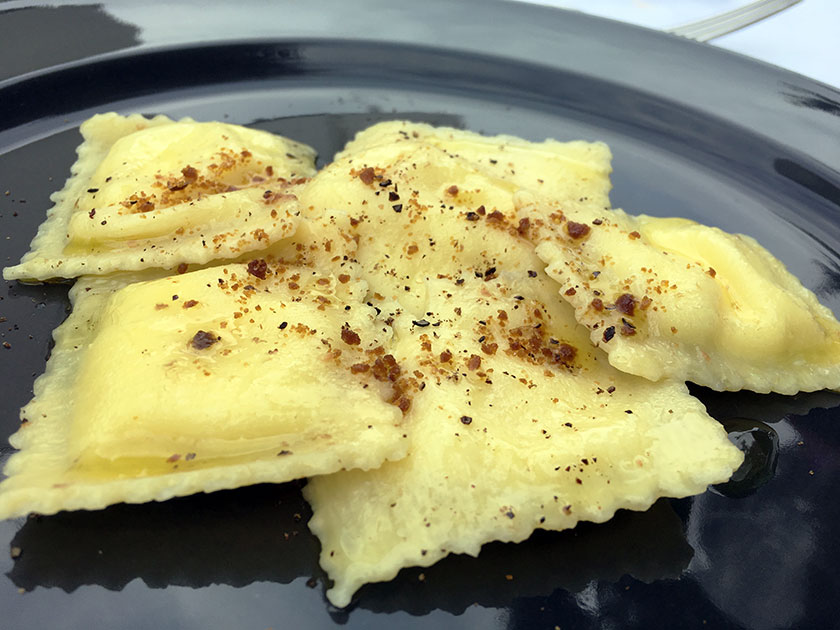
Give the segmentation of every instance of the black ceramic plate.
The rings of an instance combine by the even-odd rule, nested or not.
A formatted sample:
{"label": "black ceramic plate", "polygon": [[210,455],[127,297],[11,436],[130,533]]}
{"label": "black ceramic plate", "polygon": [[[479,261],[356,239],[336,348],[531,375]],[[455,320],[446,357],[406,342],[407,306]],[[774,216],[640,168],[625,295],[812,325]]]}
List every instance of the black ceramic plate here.
{"label": "black ceramic plate", "polygon": [[[74,159],[78,123],[95,112],[112,110],[223,120],[268,129],[314,145],[326,161],[355,131],[381,119],[404,118],[530,138],[604,139],[615,152],[613,205],[648,214],[680,215],[756,237],[840,315],[840,94],[824,85],[728,53],[654,32],[556,10],[478,1],[410,3],[338,0],[307,3],[236,3],[236,8],[187,3],[154,10],[130,2],[29,8],[6,2],[0,9],[0,228],[3,265],[16,262],[23,253]],[[318,543],[306,529],[309,513],[296,484],[266,485],[151,504],[1,522],[0,541],[16,553],[0,553],[0,625],[5,628],[282,628],[320,628],[343,623],[349,628],[834,628],[837,620],[840,438],[839,396],[825,392],[788,397],[694,390],[712,413],[750,448],[754,470],[743,479],[691,499],[660,501],[647,513],[621,513],[609,523],[562,533],[539,532],[522,545],[488,544],[479,558],[451,557],[431,568],[405,570],[392,583],[364,586],[350,610],[334,611],[323,599],[325,579],[317,564]],[[66,287],[6,284],[0,299],[1,435],[11,434],[50,349],[50,332],[67,313]]]}

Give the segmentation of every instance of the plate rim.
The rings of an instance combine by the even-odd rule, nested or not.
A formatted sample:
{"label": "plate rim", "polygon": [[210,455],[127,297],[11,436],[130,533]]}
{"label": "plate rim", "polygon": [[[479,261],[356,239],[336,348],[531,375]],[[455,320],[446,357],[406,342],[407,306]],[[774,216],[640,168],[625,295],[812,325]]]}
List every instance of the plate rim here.
{"label": "plate rim", "polygon": [[[143,38],[131,46],[60,63],[0,81],[0,94],[32,80],[102,62],[195,47],[261,43],[273,44],[317,40],[412,45],[458,54],[484,54],[597,78],[608,83],[666,97],[677,103],[726,120],[759,136],[770,138],[811,157],[840,176],[840,149],[826,137],[840,135],[840,90],[799,74],[737,53],[660,31],[566,9],[511,0],[458,0],[427,0],[421,5],[385,0],[358,0],[352,4],[337,0],[319,0],[316,9],[303,2],[272,3],[268,0],[245,0],[237,5],[238,22],[220,32],[221,6],[191,0],[145,12],[157,15],[157,21],[137,27]],[[98,9],[127,23],[126,15],[143,13],[145,2],[102,0]],[[0,9],[0,17],[14,10],[44,10],[91,6],[81,0],[74,0],[54,6],[44,2],[10,2]],[[166,30],[166,21],[190,11],[191,27],[180,31]],[[370,29],[361,29],[372,13],[388,27],[372,34]],[[283,14],[283,21],[271,24],[270,16]],[[315,15],[329,15],[329,19],[312,22]],[[411,20],[394,18],[410,14]],[[500,37],[507,47],[499,48]]]}

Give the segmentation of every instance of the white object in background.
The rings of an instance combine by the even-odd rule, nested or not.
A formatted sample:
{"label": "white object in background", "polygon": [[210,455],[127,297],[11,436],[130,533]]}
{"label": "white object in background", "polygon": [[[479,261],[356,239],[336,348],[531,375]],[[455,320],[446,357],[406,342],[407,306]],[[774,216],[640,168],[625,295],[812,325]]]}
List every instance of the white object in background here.
{"label": "white object in background", "polygon": [[707,42],[719,37],[742,29],[778,13],[802,1],[800,0],[759,0],[740,7],[731,11],[698,21],[692,22],[679,27],[668,29],[670,33],[698,41]]}
{"label": "white object in background", "polygon": [[[714,40],[712,44],[807,76],[840,89],[840,37],[836,36],[840,20],[840,2],[836,0],[804,0],[791,8],[743,29]],[[683,24],[697,21],[736,9],[749,3],[747,0],[615,0],[530,0],[534,3],[569,9],[665,31]]]}

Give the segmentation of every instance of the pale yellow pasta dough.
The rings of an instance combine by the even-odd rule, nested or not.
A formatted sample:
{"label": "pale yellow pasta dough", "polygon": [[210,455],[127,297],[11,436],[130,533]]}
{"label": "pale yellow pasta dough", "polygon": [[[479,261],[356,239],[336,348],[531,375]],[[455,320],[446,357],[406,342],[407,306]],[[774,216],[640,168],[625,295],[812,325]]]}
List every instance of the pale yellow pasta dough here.
{"label": "pale yellow pasta dough", "polygon": [[[68,184],[57,201],[76,195],[62,226],[61,265],[80,252],[107,251],[109,256],[138,257],[124,246],[142,239],[161,247],[179,231],[203,234],[223,216],[253,222],[275,210],[276,231],[254,232],[255,243],[240,242],[249,232],[228,226],[212,256],[165,255],[159,260],[189,262],[191,272],[164,278],[165,270],[80,280],[71,292],[75,311],[56,332],[56,348],[12,443],[21,450],[10,459],[0,491],[0,518],[37,511],[104,507],[112,502],[158,500],[186,493],[311,476],[303,492],[314,508],[310,527],[322,542],[321,564],[335,582],[327,597],[345,607],[361,584],[390,579],[404,566],[428,566],[450,553],[476,554],[487,541],[522,541],[538,528],[566,530],[582,520],[603,522],[621,508],[644,510],[661,496],[683,497],[729,478],[744,457],[679,379],[647,379],[615,369],[568,300],[576,295],[562,277],[569,265],[583,268],[596,237],[593,221],[616,227],[625,215],[609,208],[610,149],[599,143],[531,142],[397,121],[366,129],[322,171],[306,182],[288,180],[311,175],[310,150],[258,132],[152,119],[110,117],[98,146],[116,147],[85,161],[91,142],[79,149],[86,176]],[[654,226],[637,219],[641,242],[670,241],[677,224]],[[184,201],[204,172],[215,191]],[[641,314],[654,308],[639,298],[632,325],[643,339]],[[576,239],[568,233],[575,217],[591,228]],[[736,250],[749,261],[761,257],[757,249]],[[21,271],[34,254],[7,277],[31,277]],[[164,140],[177,124],[179,140]],[[151,127],[135,136],[131,124]],[[282,159],[294,173],[280,175]]]}
{"label": "pale yellow pasta dough", "polygon": [[359,133],[336,157],[336,161],[347,158],[358,161],[363,150],[378,146],[390,147],[391,151],[400,151],[403,143],[420,143],[440,149],[445,157],[456,157],[468,162],[476,169],[490,176],[509,181],[519,188],[529,190],[567,205],[583,205],[600,209],[609,208],[611,153],[606,143],[598,142],[545,140],[541,142],[532,142],[510,135],[485,136],[474,132],[405,121],[388,121],[370,127]]}
{"label": "pale yellow pasta dough", "polygon": [[344,472],[312,478],[303,493],[314,509],[309,526],[322,542],[321,563],[335,583],[328,596],[333,605],[346,606],[363,583],[392,579],[404,566],[428,566],[450,553],[478,554],[482,544],[493,540],[522,541],[538,528],[566,529],[582,520],[604,522],[620,508],[646,510],[659,496],[684,496],[703,492],[708,484],[725,481],[742,461],[742,454],[728,440],[724,429],[706,414],[701,403],[689,395],[683,384],[670,381],[655,383],[614,370],[601,351],[591,347],[568,306],[555,299],[555,286],[541,273],[536,279],[512,273],[493,283],[470,277],[459,286],[452,280],[431,280],[427,291],[428,326],[421,327],[402,316],[395,321],[396,337],[391,349],[402,367],[411,369],[420,386],[406,418],[411,428],[409,457],[367,472]]}
{"label": "pale yellow pasta dough", "polygon": [[373,303],[380,308],[409,313],[418,318],[424,316],[428,279],[461,275],[493,277],[495,269],[515,270],[523,275],[543,267],[527,238],[528,228],[516,221],[516,195],[519,187],[515,182],[490,175],[464,158],[447,154],[441,149],[425,142],[405,141],[394,146],[377,144],[337,160],[325,167],[299,194],[305,216],[314,215],[346,225],[349,218],[349,231],[359,244],[354,256],[365,272]]}
{"label": "pale yellow pasta dough", "polygon": [[390,328],[375,320],[375,311],[359,301],[366,288],[357,278],[257,259],[248,264],[234,264],[125,285],[144,276],[82,278],[71,291],[74,312],[55,333],[56,344],[45,375],[36,380],[34,400],[21,411],[25,423],[10,441],[19,451],[7,462],[7,478],[0,486],[0,519],[35,512],[100,508],[115,502],[141,502],[268,481],[279,482],[351,467],[372,468],[389,458],[403,457],[408,446],[400,408],[389,402],[395,397],[393,383],[353,372],[351,365],[370,360],[390,338]]}
{"label": "pale yellow pasta dough", "polygon": [[[750,237],[731,234],[686,220],[634,217],[609,207],[609,151],[603,144],[534,142],[503,136],[491,137],[450,129],[397,121],[377,125],[360,133],[339,156],[364,162],[366,148],[377,147],[399,153],[406,146],[420,143],[442,149],[437,163],[447,164],[443,157],[457,156],[477,169],[517,185],[512,214],[505,208],[506,219],[513,225],[526,218],[531,222],[527,233],[547,267],[549,275],[560,283],[560,296],[574,305],[578,320],[590,328],[592,341],[608,352],[611,364],[624,371],[651,379],[672,378],[691,381],[716,389],[787,393],[840,387],[840,325],[832,313],[775,258]],[[620,298],[629,306],[632,300],[632,316],[615,305]],[[570,234],[569,226],[581,225],[577,239]]]}
{"label": "pale yellow pasta dough", "polygon": [[406,417],[411,447],[407,458],[364,473],[346,472],[312,478],[303,492],[314,508],[310,527],[322,542],[321,563],[336,584],[327,594],[334,605],[345,606],[362,583],[391,579],[404,566],[432,564],[449,553],[477,554],[482,544],[493,540],[522,541],[536,528],[565,529],[582,520],[605,521],[619,508],[646,509],[660,496],[683,496],[703,491],[708,484],[726,480],[743,459],[721,428],[678,381],[651,382],[614,370],[603,353],[589,344],[587,330],[575,322],[573,310],[556,296],[556,284],[548,278],[529,238],[531,226],[518,220],[520,184],[491,173],[460,155],[452,155],[432,144],[411,137],[392,146],[376,143],[346,153],[314,178],[299,197],[305,212],[321,212],[335,220],[346,215],[358,245],[354,256],[370,289],[369,298],[395,333],[388,347],[401,369],[395,385],[410,404]]}
{"label": "pale yellow pasta dough", "polygon": [[[643,216],[634,217],[617,210],[592,215],[579,212],[563,216],[561,211],[539,204],[522,212],[537,226],[531,233],[540,257],[548,266],[546,272],[560,284],[559,294],[575,307],[577,318],[590,329],[590,340],[608,353],[611,364],[620,370],[654,380],[669,378],[689,381],[718,390],[748,390],[788,394],[840,387],[840,322],[776,258],[749,236],[728,233],[684,219],[666,219]],[[588,232],[577,239],[569,235],[570,220],[585,225]]]}
{"label": "pale yellow pasta dough", "polygon": [[138,115],[124,117],[113,113],[94,116],[81,125],[82,142],[70,177],[63,189],[52,196],[54,205],[20,264],[3,270],[6,279],[42,280],[159,267],[173,268],[182,263],[206,263],[215,259],[228,259],[263,248],[295,233],[297,207],[294,195],[302,180],[314,173],[314,152],[310,147],[261,131],[218,122],[200,123],[187,119],[175,122],[161,115],[150,120]]}

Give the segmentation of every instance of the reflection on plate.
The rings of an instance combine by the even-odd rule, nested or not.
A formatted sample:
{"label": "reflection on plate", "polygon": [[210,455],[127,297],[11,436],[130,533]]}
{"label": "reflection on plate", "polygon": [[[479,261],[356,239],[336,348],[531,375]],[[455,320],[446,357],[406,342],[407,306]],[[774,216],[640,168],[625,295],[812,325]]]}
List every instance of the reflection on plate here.
{"label": "reflection on plate", "polygon": [[[296,484],[258,486],[143,505],[118,505],[96,513],[80,512],[29,518],[10,543],[22,553],[8,576],[17,586],[30,592],[40,586],[55,587],[71,592],[84,585],[95,584],[117,591],[138,577],[152,589],[173,585],[197,588],[217,583],[241,587],[261,580],[286,584],[303,577],[313,587],[326,579],[317,564],[318,543],[305,526],[311,513]],[[479,557],[453,556],[430,568],[405,570],[392,582],[367,586],[357,598],[357,606],[378,612],[404,611],[420,616],[438,609],[461,615],[472,604],[496,608],[508,606],[518,597],[546,597],[559,588],[578,592],[593,580],[614,581],[628,574],[643,582],[679,577],[693,555],[684,537],[682,522],[666,500],[643,513],[622,512],[605,526],[584,525],[573,532],[540,532],[523,544],[490,544]]]}

